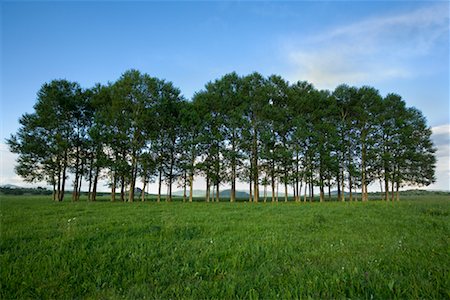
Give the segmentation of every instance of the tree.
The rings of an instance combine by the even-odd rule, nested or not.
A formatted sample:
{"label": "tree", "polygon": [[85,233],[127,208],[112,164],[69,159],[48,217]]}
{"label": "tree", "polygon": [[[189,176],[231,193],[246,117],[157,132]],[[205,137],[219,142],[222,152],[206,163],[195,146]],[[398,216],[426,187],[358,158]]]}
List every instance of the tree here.
{"label": "tree", "polygon": [[220,96],[217,83],[208,83],[205,87],[205,91],[196,94],[194,101],[198,107],[203,120],[199,137],[202,160],[199,164],[200,169],[206,177],[206,201],[210,201],[210,188],[211,182],[215,189],[215,193],[218,202],[220,194],[219,186],[226,177],[225,167],[222,161],[225,146],[224,125],[224,119]]}
{"label": "tree", "polygon": [[410,185],[427,186],[435,181],[435,169],[436,159],[434,154],[436,151],[431,140],[431,130],[426,124],[426,120],[420,111],[415,108],[407,108],[405,112],[405,119],[403,119],[398,129],[400,133],[398,137],[399,142],[395,144],[393,151],[392,190],[392,199],[394,199],[394,182],[396,191],[396,200],[399,200],[399,188],[406,184]]}
{"label": "tree", "polygon": [[139,163],[138,174],[142,180],[143,188],[142,186],[141,197],[141,201],[144,202],[145,200],[145,191],[148,183],[152,182],[154,178],[153,178],[156,172],[156,160],[154,156],[151,152],[147,151],[141,154],[139,158]]}
{"label": "tree", "polygon": [[[294,154],[292,144],[293,116],[290,103],[289,86],[287,82],[279,76],[272,75],[268,80],[268,84],[270,100],[264,111],[268,114],[263,117],[271,121],[262,123],[261,130],[261,137],[263,148],[261,152],[265,154],[269,161],[274,160],[272,164],[268,165],[274,167],[274,163],[278,165],[280,169],[279,177],[284,184],[284,188],[285,202],[288,198],[288,185],[290,182],[292,172],[293,158]],[[270,174],[275,174],[275,170],[270,170]],[[264,126],[267,122],[269,126]],[[271,148],[275,151],[271,153]],[[263,133],[267,130],[266,134]]]}
{"label": "tree", "polygon": [[59,168],[58,153],[52,140],[53,136],[46,134],[47,130],[43,129],[39,124],[39,117],[35,114],[24,114],[19,121],[21,126],[16,134],[11,136],[7,141],[11,152],[19,155],[15,170],[18,175],[28,182],[46,181],[53,186],[53,200],[59,200],[60,189],[56,190],[56,185],[60,175]]}
{"label": "tree", "polygon": [[[253,182],[253,201],[258,203],[259,197],[259,175],[260,171],[259,166],[259,159],[261,147],[261,133],[264,122],[264,107],[269,104],[269,98],[267,92],[267,80],[260,74],[256,72],[242,78],[242,95],[245,105],[243,109],[243,114],[244,122],[242,134],[243,145],[242,146],[246,153],[249,160],[249,175],[250,187]],[[250,194],[252,197],[252,191],[250,188]]]}
{"label": "tree", "polygon": [[121,77],[113,86],[113,98],[121,104],[120,113],[122,118],[126,118],[122,128],[126,140],[127,148],[124,148],[123,158],[129,158],[129,165],[127,177],[130,185],[128,201],[133,201],[138,171],[138,163],[142,152],[147,143],[146,134],[149,125],[147,122],[152,114],[156,101],[155,99],[158,94],[158,79],[153,78],[146,74],[142,74],[136,70],[131,70],[124,73]]}
{"label": "tree", "polygon": [[367,187],[370,182],[370,178],[367,173],[367,170],[372,162],[367,159],[371,156],[370,151],[376,151],[374,147],[374,141],[371,137],[375,129],[375,124],[374,122],[377,118],[377,107],[380,107],[381,103],[381,97],[376,89],[369,87],[363,87],[357,90],[356,102],[357,101],[354,107],[355,117],[355,127],[359,141],[358,140],[361,150],[361,155],[360,159],[361,163],[361,183],[362,201],[368,201]]}
{"label": "tree", "polygon": [[221,108],[223,119],[223,134],[225,142],[223,153],[224,162],[227,174],[227,178],[229,179],[231,186],[230,202],[234,202],[236,199],[236,182],[242,167],[244,156],[241,149],[242,141],[242,129],[244,125],[243,111],[245,103],[244,103],[242,95],[242,79],[235,73],[231,73],[222,77],[217,83],[221,101]]}
{"label": "tree", "polygon": [[[77,110],[77,105],[82,99],[82,90],[78,83],[65,80],[55,80],[42,86],[37,95],[37,102],[34,107],[35,113],[23,116],[20,121],[22,126],[16,135],[12,135],[8,142],[11,152],[19,154],[18,165],[16,169],[17,173],[29,181],[45,180],[54,186],[54,197],[60,201],[64,200],[65,184],[69,162],[69,157],[73,140],[73,132],[72,123],[74,115]],[[32,168],[37,170],[30,172]],[[29,175],[25,174],[30,171]]]}
{"label": "tree", "polygon": [[356,139],[355,122],[355,113],[354,108],[356,104],[357,89],[344,84],[336,88],[332,95],[335,99],[338,113],[335,115],[335,119],[337,126],[337,130],[338,138],[335,145],[336,155],[338,162],[338,168],[336,174],[337,179],[338,197],[341,201],[345,201],[345,177],[348,176],[348,182],[349,190],[350,192],[355,185],[355,172],[357,164],[356,158],[358,151]]}
{"label": "tree", "polygon": [[181,110],[184,100],[179,89],[175,88],[171,82],[159,81],[158,95],[155,106],[155,112],[152,118],[152,122],[157,125],[159,129],[155,135],[154,145],[153,149],[156,151],[158,168],[160,174],[159,179],[159,198],[161,193],[161,183],[162,175],[165,179],[168,189],[166,201],[172,201],[172,184],[179,175],[177,167],[178,159],[178,155],[180,150]]}
{"label": "tree", "polygon": [[194,177],[197,171],[197,158],[199,151],[199,139],[202,122],[199,112],[198,103],[196,102],[188,102],[186,101],[181,103],[180,132],[180,155],[179,162],[182,175],[182,185],[184,190],[183,199],[185,202],[186,194],[186,186],[189,185],[189,202],[193,202],[193,191]]}
{"label": "tree", "polygon": [[88,147],[88,140],[89,138],[88,133],[92,124],[93,112],[91,105],[91,92],[89,89],[84,91],[80,91],[80,93],[70,110],[69,120],[72,130],[70,140],[70,145],[69,158],[71,167],[70,169],[74,175],[72,198],[73,201],[78,201],[80,197],[82,180],[87,163]]}
{"label": "tree", "polygon": [[206,178],[206,201],[210,200],[210,189],[214,187],[213,200],[219,201],[220,186],[227,181],[231,186],[230,202],[235,201],[237,179],[249,183],[250,201],[259,202],[259,184],[264,185],[264,201],[267,197],[266,186],[271,185],[273,202],[278,200],[278,188],[280,181],[284,186],[284,200],[288,201],[288,186],[292,186],[294,197],[298,202],[304,184],[304,199],[314,200],[314,187],[320,188],[320,202],[325,200],[325,186],[331,199],[331,186],[337,185],[339,199],[345,201],[344,189],[349,188],[349,199],[353,201],[353,191],[361,186],[362,201],[368,201],[368,185],[378,180],[387,201],[390,189],[392,199],[403,185],[428,185],[434,181],[435,149],[431,141],[431,131],[420,111],[414,108],[408,108],[399,95],[389,94],[383,99],[375,88],[340,85],[331,93],[325,90],[319,91],[307,82],[297,82],[291,85],[280,76],[273,75],[267,78],[257,73],[242,77],[233,72],[205,85],[204,89],[194,95],[192,102],[185,101],[180,92],[173,84],[134,70],[128,70],[116,82],[103,86],[98,84],[91,89],[83,90],[78,84],[64,80],[55,80],[42,86],[38,94],[35,112],[21,116],[19,130],[7,140],[12,152],[19,154],[16,172],[30,182],[45,180],[53,185],[54,199],[63,200],[66,180],[69,173],[73,174],[73,200],[79,200],[83,178],[88,180],[89,200],[95,200],[98,182],[101,177],[107,175],[111,185],[111,201],[115,200],[116,190],[119,185],[122,202],[128,189],[128,201],[133,201],[138,178],[142,179],[143,189],[140,199],[145,200],[145,188],[158,172],[158,201],[160,201],[162,182],[167,184],[167,202],[172,200],[172,184],[177,181],[184,188],[183,200],[187,201],[187,186],[189,185],[189,201],[192,201],[194,176],[201,172]]}
{"label": "tree", "polygon": [[115,201],[116,176],[114,172],[117,161],[114,159],[115,155],[116,145],[112,143],[114,136],[114,130],[111,107],[112,105],[112,92],[111,85],[104,86],[100,84],[96,84],[90,91],[90,101],[89,106],[92,111],[92,118],[90,126],[88,130],[88,135],[86,143],[87,153],[87,172],[86,176],[89,182],[88,191],[88,200],[92,201],[96,200],[98,182],[103,168],[109,168],[111,177],[111,201]]}

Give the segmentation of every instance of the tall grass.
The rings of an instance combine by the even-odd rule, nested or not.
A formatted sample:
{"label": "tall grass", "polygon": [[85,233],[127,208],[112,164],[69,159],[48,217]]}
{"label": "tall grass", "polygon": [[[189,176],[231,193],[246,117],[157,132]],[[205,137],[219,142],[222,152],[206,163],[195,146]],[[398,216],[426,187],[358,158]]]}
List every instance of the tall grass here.
{"label": "tall grass", "polygon": [[448,197],[419,198],[395,203],[376,201],[365,203],[281,203],[277,204],[225,203],[169,203],[51,202],[48,198],[3,196],[1,200],[0,285],[2,299],[19,298],[102,298],[106,299],[125,298],[189,298],[193,299],[216,298],[280,299],[299,298],[373,298],[377,299],[404,298],[450,298],[450,255],[449,250],[450,222],[450,202]]}

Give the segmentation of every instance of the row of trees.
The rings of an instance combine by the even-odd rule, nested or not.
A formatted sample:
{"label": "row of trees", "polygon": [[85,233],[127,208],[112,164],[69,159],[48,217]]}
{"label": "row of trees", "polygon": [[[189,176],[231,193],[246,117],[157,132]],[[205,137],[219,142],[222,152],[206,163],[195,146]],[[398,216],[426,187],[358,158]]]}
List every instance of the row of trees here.
{"label": "row of trees", "polygon": [[[333,92],[315,89],[310,83],[301,81],[291,84],[279,76],[264,77],[258,73],[242,76],[232,73],[209,83],[189,101],[183,98],[180,91],[172,83],[132,70],[124,73],[116,82],[83,90],[78,83],[60,80],[44,84],[38,93],[34,113],[23,115],[20,120],[21,128],[6,141],[12,152],[19,154],[16,170],[26,181],[48,181],[53,187],[54,199],[62,202],[68,173],[73,174],[73,200],[79,199],[83,179],[88,182],[89,200],[95,200],[99,178],[106,178],[111,188],[111,200],[115,201],[120,190],[120,200],[133,201],[138,180],[142,183],[142,201],[148,183],[158,180],[158,202],[161,198],[163,182],[167,185],[166,200],[172,200],[172,186],[176,183],[184,188],[184,200],[192,201],[194,177],[200,175],[206,179],[206,201],[218,200],[221,185],[231,185],[230,201],[236,201],[236,185],[237,181],[249,183],[250,201],[260,202],[260,187],[264,187],[264,201],[267,201],[267,186],[271,189],[271,201],[278,201],[278,185],[283,186],[285,202],[290,189],[296,201],[314,199],[314,187],[319,187],[320,202],[325,199],[325,190],[337,189],[338,198],[344,202],[347,190],[349,200],[354,200],[354,190],[361,191],[362,200],[368,200],[367,186],[378,181],[386,199],[397,197],[399,188],[405,185],[428,185],[434,181],[435,150],[430,139],[431,132],[422,113],[414,107],[407,107],[399,95],[389,94],[383,98],[376,89],[367,86],[359,88],[343,85],[338,86]],[[215,191],[215,200],[210,193],[211,189]]]}

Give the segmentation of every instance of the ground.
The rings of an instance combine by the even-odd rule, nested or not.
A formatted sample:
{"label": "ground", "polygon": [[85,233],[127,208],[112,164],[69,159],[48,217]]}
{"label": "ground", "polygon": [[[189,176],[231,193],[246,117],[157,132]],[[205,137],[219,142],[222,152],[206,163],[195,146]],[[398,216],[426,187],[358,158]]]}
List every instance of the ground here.
{"label": "ground", "polygon": [[373,200],[368,203],[259,203],[164,203],[146,202],[128,203],[101,201],[90,203],[85,201],[56,203],[51,201],[48,196],[0,196],[1,212],[0,275],[1,299],[22,298],[51,298],[55,299],[78,298],[112,299],[119,298],[190,298],[194,299],[215,298],[283,299],[296,298],[369,298],[381,299],[404,298],[450,298],[450,217],[450,200],[448,196],[416,196],[394,203]]}

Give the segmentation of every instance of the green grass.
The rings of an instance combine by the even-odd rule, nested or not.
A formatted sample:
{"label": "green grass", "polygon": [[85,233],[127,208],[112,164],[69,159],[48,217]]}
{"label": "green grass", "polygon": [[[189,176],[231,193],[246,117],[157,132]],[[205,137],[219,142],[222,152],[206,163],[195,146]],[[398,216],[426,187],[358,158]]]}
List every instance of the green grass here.
{"label": "green grass", "polygon": [[44,197],[0,196],[1,212],[0,275],[1,299],[20,298],[47,298],[58,299],[77,298],[90,299],[141,298],[244,299],[334,298],[390,299],[395,298],[450,298],[450,203],[448,196],[416,197],[396,203],[374,201],[367,203],[281,203],[277,204],[223,203],[147,203],[71,202],[55,203]]}

